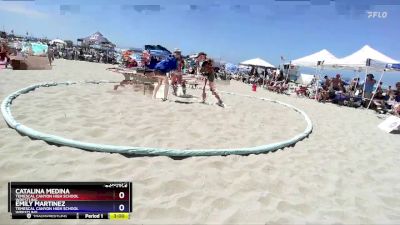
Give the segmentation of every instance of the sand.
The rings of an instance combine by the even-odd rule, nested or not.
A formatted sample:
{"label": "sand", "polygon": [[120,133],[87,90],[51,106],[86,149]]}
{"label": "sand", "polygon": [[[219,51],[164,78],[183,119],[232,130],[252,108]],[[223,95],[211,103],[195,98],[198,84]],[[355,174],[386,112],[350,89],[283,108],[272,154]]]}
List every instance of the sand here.
{"label": "sand", "polygon": [[[166,157],[140,157],[130,158],[117,154],[88,152],[68,147],[58,147],[24,137],[8,127],[4,121],[0,119],[0,224],[113,224],[111,221],[54,220],[12,221],[7,210],[7,181],[97,181],[124,180],[133,182],[133,218],[129,221],[119,221],[114,224],[305,224],[400,224],[400,168],[399,159],[400,139],[398,135],[385,133],[376,127],[382,120],[374,112],[319,103],[312,100],[277,94],[262,90],[251,92],[251,86],[232,81],[229,86],[217,86],[222,90],[280,100],[304,110],[312,120],[315,128],[310,136],[293,147],[267,154],[243,156],[194,157],[181,160],[176,160]],[[276,104],[227,95],[222,95],[228,106],[225,110],[217,106],[196,103],[196,99],[186,100],[195,102],[191,104],[176,103],[174,98],[169,102],[154,101],[138,87],[136,91],[129,87],[112,90],[112,84],[97,85],[81,85],[40,89],[16,99],[11,110],[15,118],[26,125],[41,131],[90,142],[124,145],[181,148],[244,147],[281,141],[305,129],[305,123],[300,115],[292,110]],[[105,70],[109,65],[61,60],[56,60],[53,70],[33,71],[0,70],[0,99],[11,92],[34,83],[51,81],[108,80],[121,80],[122,76]],[[199,91],[188,89],[189,94],[200,96]],[[208,102],[214,103],[215,99],[209,93]]]}

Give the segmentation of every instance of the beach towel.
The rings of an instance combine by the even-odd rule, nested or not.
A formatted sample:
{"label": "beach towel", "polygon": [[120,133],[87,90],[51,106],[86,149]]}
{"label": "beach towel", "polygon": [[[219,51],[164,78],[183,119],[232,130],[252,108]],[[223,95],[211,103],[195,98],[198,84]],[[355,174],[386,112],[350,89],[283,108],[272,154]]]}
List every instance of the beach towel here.
{"label": "beach towel", "polygon": [[169,71],[176,70],[177,68],[177,61],[175,57],[171,56],[163,60],[155,65],[154,69],[160,71],[164,73],[171,72]]}

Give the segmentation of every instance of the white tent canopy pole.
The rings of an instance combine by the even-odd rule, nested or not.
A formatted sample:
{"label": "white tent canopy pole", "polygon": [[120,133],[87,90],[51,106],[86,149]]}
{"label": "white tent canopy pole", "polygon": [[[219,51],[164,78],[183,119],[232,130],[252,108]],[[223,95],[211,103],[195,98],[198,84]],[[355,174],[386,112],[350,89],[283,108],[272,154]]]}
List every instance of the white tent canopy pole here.
{"label": "white tent canopy pole", "polygon": [[365,96],[365,89],[366,83],[368,72],[369,65],[368,67],[368,64],[365,68],[365,74],[363,88],[362,98],[366,97]]}
{"label": "white tent canopy pole", "polygon": [[380,62],[387,63],[399,63],[399,62],[393,59],[374,49],[368,45],[364,45],[364,46],[355,52],[345,57],[338,59],[334,60],[326,60],[325,65],[335,68],[350,69],[354,69],[363,68],[367,67],[365,63],[367,59],[372,59]]}
{"label": "white tent canopy pole", "polygon": [[290,77],[290,70],[292,63],[292,61],[289,61],[289,63],[287,71],[287,78],[285,79],[289,80],[290,79],[289,75]]}
{"label": "white tent canopy pole", "polygon": [[[318,98],[317,100],[319,86],[320,76],[318,72],[319,71],[320,72],[321,72],[323,68],[322,65],[324,62],[325,61],[320,62],[322,61],[318,61],[317,64],[316,69],[315,82],[316,82],[315,86],[316,86],[315,98],[318,102]],[[319,66],[319,70],[318,70],[318,66]]]}

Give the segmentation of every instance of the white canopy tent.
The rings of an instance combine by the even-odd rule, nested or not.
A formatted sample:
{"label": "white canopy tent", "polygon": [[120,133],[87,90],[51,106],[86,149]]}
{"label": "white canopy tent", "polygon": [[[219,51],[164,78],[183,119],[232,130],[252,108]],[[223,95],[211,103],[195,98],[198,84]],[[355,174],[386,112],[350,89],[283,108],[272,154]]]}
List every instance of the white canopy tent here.
{"label": "white canopy tent", "polygon": [[315,68],[318,66],[318,62],[326,61],[330,61],[337,60],[337,58],[331,53],[328,50],[324,49],[322,50],[317,52],[310,55],[305,56],[291,61],[292,66],[293,65],[307,67]]}
{"label": "white canopy tent", "polygon": [[[315,77],[317,80],[315,83],[315,95],[318,95],[319,78],[318,69],[322,69],[322,67],[325,61],[334,61],[338,59],[331,53],[328,50],[324,49],[322,50],[314,53],[292,61],[291,62],[292,65],[307,67],[314,68],[316,69],[315,73]],[[298,78],[297,82],[301,82]],[[309,82],[307,83],[312,83],[310,82]]]}
{"label": "white canopy tent", "polygon": [[327,66],[335,68],[342,68],[346,69],[359,70],[367,68],[366,63],[367,59],[370,59],[385,63],[399,63],[399,62],[393,59],[374,49],[368,45],[366,45],[362,47],[362,48],[350,55],[339,59],[335,59],[327,60],[325,61],[324,65]]}
{"label": "white canopy tent", "polygon": [[[368,70],[373,71],[380,71],[383,69],[378,67],[372,66],[366,62],[371,62],[371,60],[376,61],[383,63],[395,64],[400,62],[393,59],[374,49],[368,45],[364,45],[362,48],[348,56],[339,59],[333,60],[327,60],[323,65],[334,68],[349,69],[357,71],[365,70],[364,84],[363,91],[363,98],[365,93],[365,89],[366,75],[368,74]],[[383,72],[381,76],[383,76]]]}
{"label": "white canopy tent", "polygon": [[60,39],[53,39],[55,40],[51,40],[50,43],[51,44],[61,44],[66,45],[66,42]]}
{"label": "white canopy tent", "polygon": [[314,75],[310,74],[302,74],[304,73],[300,74],[300,75],[296,81],[298,83],[302,85],[309,85],[313,82],[314,78]]}
{"label": "white canopy tent", "polygon": [[252,59],[241,62],[240,65],[251,66],[261,67],[270,68],[276,68],[275,66],[264,60],[260,58],[254,58],[256,59]]}

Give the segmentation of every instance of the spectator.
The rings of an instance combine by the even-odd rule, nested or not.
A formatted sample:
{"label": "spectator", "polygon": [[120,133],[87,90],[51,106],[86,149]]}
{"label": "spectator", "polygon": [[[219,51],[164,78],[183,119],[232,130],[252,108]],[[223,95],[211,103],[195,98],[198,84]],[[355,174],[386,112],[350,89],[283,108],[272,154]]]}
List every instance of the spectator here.
{"label": "spectator", "polygon": [[343,81],[341,79],[340,74],[337,74],[335,78],[332,79],[332,89],[336,91],[342,90],[341,89],[341,88],[343,85]]}
{"label": "spectator", "polygon": [[50,66],[51,66],[53,61],[54,61],[54,52],[52,47],[50,46],[48,46],[48,51],[47,53]]}
{"label": "spectator", "polygon": [[370,99],[372,96],[373,88],[376,82],[375,78],[374,80],[374,75],[372,74],[368,74],[367,77],[366,81],[364,85],[365,86],[364,89],[364,98]]}
{"label": "spectator", "polygon": [[331,85],[331,81],[328,76],[325,75],[324,77],[324,81],[323,82],[322,87],[327,90],[328,89],[329,89]]}
{"label": "spectator", "polygon": [[6,60],[5,68],[6,66],[6,69],[10,61],[9,54],[9,50],[6,42],[4,42],[0,44],[0,61],[4,61]]}

